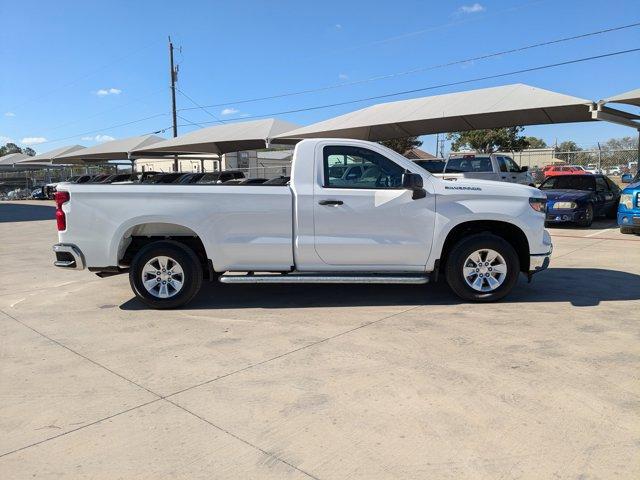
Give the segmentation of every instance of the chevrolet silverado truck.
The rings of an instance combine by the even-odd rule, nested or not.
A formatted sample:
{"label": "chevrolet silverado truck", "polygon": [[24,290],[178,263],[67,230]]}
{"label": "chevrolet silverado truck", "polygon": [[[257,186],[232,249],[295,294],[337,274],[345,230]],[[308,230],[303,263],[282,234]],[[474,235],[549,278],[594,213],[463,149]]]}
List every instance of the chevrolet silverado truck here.
{"label": "chevrolet silverado truck", "polygon": [[[551,238],[544,228],[546,199],[542,191],[523,185],[466,178],[453,182],[437,178],[409,160],[377,143],[339,139],[305,139],[296,145],[289,185],[162,184],[150,185],[62,184],[57,192],[56,213],[59,243],[54,246],[57,267],[92,271],[103,277],[127,271],[134,295],[152,308],[174,308],[184,305],[196,295],[204,278],[227,284],[268,283],[370,283],[423,284],[443,276],[455,293],[466,301],[493,302],[510,293],[521,272],[528,276],[547,267],[552,249]],[[364,169],[361,176],[346,178],[340,166],[359,164]]]}

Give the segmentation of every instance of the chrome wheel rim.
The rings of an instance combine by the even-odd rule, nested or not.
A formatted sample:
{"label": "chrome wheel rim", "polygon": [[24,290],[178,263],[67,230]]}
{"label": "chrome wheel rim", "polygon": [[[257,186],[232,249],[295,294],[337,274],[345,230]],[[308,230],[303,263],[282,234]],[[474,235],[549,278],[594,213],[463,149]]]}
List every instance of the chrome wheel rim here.
{"label": "chrome wheel rim", "polygon": [[477,291],[482,292],[491,292],[497,289],[504,283],[507,273],[507,266],[505,260],[499,253],[494,250],[488,249],[480,249],[469,255],[465,261],[463,267],[463,276],[468,286]]}
{"label": "chrome wheel rim", "polygon": [[177,261],[170,257],[164,256],[158,256],[149,260],[144,266],[141,277],[143,286],[147,292],[157,298],[170,298],[178,294],[183,287],[184,281],[184,273],[182,267]]}

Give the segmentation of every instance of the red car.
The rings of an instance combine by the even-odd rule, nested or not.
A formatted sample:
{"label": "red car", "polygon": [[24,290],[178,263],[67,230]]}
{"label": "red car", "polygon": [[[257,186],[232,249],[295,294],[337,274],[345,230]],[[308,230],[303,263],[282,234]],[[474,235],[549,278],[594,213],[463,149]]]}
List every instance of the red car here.
{"label": "red car", "polygon": [[545,178],[562,175],[583,175],[586,173],[584,169],[574,166],[563,166],[549,165],[544,168],[543,171]]}

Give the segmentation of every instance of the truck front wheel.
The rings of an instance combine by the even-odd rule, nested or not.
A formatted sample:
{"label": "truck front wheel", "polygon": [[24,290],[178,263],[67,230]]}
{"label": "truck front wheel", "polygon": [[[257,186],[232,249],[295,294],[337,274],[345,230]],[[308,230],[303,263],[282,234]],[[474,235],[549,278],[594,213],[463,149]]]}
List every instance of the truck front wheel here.
{"label": "truck front wheel", "polygon": [[198,292],[202,283],[203,273],[201,263],[192,249],[178,242],[166,240],[150,243],[143,248],[134,256],[129,273],[130,284],[137,297],[146,304],[155,309],[168,309],[180,307],[189,302]]}
{"label": "truck front wheel", "polygon": [[475,234],[460,241],[452,248],[446,261],[445,275],[449,285],[456,295],[465,300],[479,302],[490,302],[499,300],[509,293],[517,281],[520,269],[518,256],[513,246],[500,237],[490,234]]}

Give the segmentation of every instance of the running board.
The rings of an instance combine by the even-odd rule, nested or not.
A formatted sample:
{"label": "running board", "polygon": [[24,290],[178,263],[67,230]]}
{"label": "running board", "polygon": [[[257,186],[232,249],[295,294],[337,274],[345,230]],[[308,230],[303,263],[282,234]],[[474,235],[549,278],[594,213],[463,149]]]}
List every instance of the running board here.
{"label": "running board", "polygon": [[330,275],[308,274],[297,274],[258,274],[232,275],[226,274],[219,277],[219,282],[227,284],[254,284],[258,283],[269,284],[304,284],[308,283],[323,284],[343,284],[347,283],[351,284],[355,283],[362,284],[425,284],[429,282],[429,276],[404,275],[400,274],[392,275],[371,274],[349,275]]}

